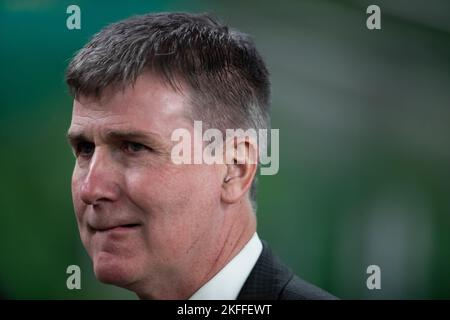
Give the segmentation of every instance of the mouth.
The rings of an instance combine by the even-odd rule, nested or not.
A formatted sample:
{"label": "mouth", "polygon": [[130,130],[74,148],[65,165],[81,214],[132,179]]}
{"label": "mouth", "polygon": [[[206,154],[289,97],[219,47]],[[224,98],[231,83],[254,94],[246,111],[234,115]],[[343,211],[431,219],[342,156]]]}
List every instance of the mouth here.
{"label": "mouth", "polygon": [[131,223],[129,224],[117,225],[109,227],[110,226],[102,227],[94,227],[90,226],[89,228],[94,232],[106,233],[111,232],[126,232],[135,230],[141,226],[141,224],[137,223]]}

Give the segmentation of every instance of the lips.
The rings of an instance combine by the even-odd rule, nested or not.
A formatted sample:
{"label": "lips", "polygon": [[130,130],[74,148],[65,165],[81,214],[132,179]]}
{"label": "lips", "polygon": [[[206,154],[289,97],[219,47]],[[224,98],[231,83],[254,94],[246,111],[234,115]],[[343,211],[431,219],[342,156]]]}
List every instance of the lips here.
{"label": "lips", "polygon": [[100,226],[102,225],[96,226],[89,226],[90,229],[95,232],[99,232],[118,231],[124,231],[131,230],[135,229],[141,225],[142,224],[136,223],[128,223],[126,224],[118,224],[107,226]]}

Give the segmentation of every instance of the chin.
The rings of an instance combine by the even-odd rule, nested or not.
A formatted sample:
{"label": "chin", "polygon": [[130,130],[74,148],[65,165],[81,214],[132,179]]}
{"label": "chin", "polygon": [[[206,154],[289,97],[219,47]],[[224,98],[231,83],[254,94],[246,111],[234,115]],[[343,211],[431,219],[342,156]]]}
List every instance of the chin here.
{"label": "chin", "polygon": [[97,279],[101,282],[107,284],[115,285],[121,287],[126,288],[130,286],[138,280],[138,275],[136,265],[133,261],[128,261],[131,260],[122,257],[118,257],[110,254],[101,254],[95,258],[93,262],[94,266],[94,272]]}

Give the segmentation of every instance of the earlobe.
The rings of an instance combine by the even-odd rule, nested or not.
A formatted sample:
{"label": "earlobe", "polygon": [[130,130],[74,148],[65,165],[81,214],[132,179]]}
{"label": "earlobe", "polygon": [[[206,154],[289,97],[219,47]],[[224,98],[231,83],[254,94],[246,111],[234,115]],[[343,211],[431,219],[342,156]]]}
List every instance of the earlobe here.
{"label": "earlobe", "polygon": [[242,190],[239,184],[240,183],[236,181],[237,179],[228,178],[230,179],[228,180],[224,180],[224,183],[222,189],[222,199],[225,203],[232,204],[238,201],[242,194]]}
{"label": "earlobe", "polygon": [[228,171],[226,176],[224,177],[222,187],[222,200],[227,203],[234,203],[239,201],[245,194],[249,188],[254,177],[256,169],[256,165],[248,164],[236,164],[228,165]]}
{"label": "earlobe", "polygon": [[231,149],[226,151],[233,156],[226,165],[226,169],[224,173],[222,188],[222,200],[227,203],[231,204],[240,201],[249,189],[256,173],[257,163],[257,149],[253,144],[244,140],[240,143],[229,144],[230,148]]}

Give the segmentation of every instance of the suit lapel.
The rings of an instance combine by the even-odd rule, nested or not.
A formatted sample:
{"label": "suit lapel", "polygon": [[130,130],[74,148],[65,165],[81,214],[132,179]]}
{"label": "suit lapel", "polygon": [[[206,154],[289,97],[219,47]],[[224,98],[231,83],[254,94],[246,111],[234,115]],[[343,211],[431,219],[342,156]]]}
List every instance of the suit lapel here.
{"label": "suit lapel", "polygon": [[240,292],[237,298],[239,300],[278,300],[282,291],[293,275],[292,271],[281,263],[278,258],[274,255],[266,242],[262,241],[263,245],[263,249],[260,256]]}

